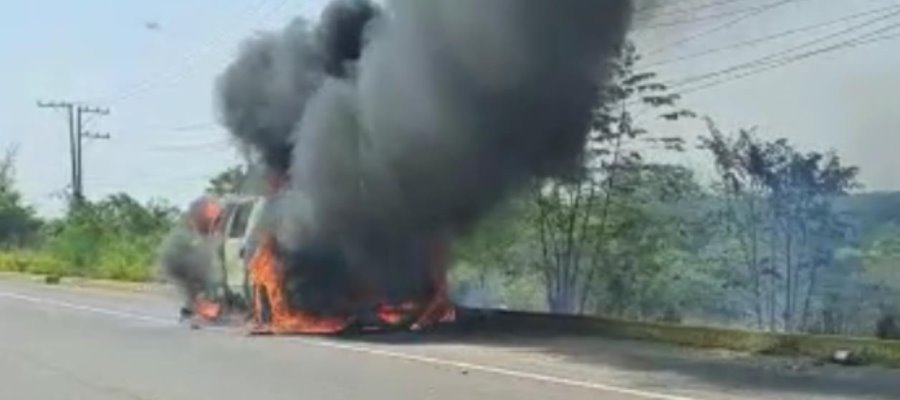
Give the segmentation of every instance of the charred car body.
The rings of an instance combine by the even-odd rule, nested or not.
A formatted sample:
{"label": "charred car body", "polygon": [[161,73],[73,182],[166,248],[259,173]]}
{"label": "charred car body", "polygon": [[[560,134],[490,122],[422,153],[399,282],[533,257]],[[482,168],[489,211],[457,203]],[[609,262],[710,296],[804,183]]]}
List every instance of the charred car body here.
{"label": "charred car body", "polygon": [[[266,229],[264,221],[267,205],[270,201],[263,197],[247,196],[231,196],[219,199],[205,196],[190,207],[186,220],[193,238],[190,245],[209,258],[201,262],[194,258],[192,268],[202,265],[203,270],[197,272],[202,283],[193,287],[184,288],[186,303],[182,310],[182,316],[191,319],[194,326],[198,324],[247,320],[253,333],[301,333],[324,334],[355,330],[423,329],[436,323],[453,321],[456,312],[446,295],[446,267],[435,263],[431,290],[425,296],[389,301],[372,288],[357,288],[357,292],[343,292],[342,307],[327,307],[305,308],[292,303],[285,285],[289,283],[278,260],[283,256],[272,232]],[[329,258],[321,263],[316,255],[300,255],[309,265],[309,270],[332,267],[341,263]],[[173,266],[166,266],[171,273]]]}

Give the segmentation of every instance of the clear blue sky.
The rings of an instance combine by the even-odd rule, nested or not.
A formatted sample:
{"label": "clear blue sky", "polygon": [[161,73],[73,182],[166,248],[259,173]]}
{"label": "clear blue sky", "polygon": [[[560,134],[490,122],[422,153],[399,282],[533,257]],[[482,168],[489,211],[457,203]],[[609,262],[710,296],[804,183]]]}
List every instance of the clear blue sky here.
{"label": "clear blue sky", "polygon": [[[0,147],[19,145],[18,178],[27,200],[45,214],[57,213],[63,204],[54,194],[66,189],[70,177],[64,114],[35,107],[36,100],[81,100],[112,108],[111,116],[90,120],[89,129],[113,134],[113,140],[88,143],[85,154],[85,186],[91,199],[125,190],[140,199],[161,198],[181,205],[199,194],[211,175],[239,160],[224,131],[215,124],[212,90],[214,77],[223,69],[241,41],[255,31],[280,27],[295,15],[316,16],[326,0],[202,0],[123,2],[89,0],[65,1],[32,0],[6,3],[0,17],[0,69]],[[834,148],[850,162],[861,166],[863,182],[871,189],[900,189],[900,158],[896,154],[900,143],[897,95],[900,91],[900,38],[867,46],[837,51],[687,95],[684,104],[719,121],[726,128],[759,125],[761,134],[768,137],[786,136],[804,147],[821,150]],[[796,0],[757,14],[722,29],[713,29],[746,14],[748,9],[773,4],[777,0],[735,0],[726,5],[689,10],[715,0],[662,1],[662,12],[644,23],[653,26],[688,20],[694,22],[640,30],[634,34],[640,49],[651,50],[671,43],[682,42],[648,56],[647,61],[663,60],[895,4],[900,0]],[[864,17],[730,51],[654,68],[667,81],[720,69],[794,46],[866,21]],[[663,127],[691,138],[703,132],[702,124],[690,123]],[[673,159],[695,166],[704,165],[698,154],[683,154]],[[869,24],[869,30],[900,22],[900,15]],[[864,32],[856,31],[835,38],[839,41]]]}

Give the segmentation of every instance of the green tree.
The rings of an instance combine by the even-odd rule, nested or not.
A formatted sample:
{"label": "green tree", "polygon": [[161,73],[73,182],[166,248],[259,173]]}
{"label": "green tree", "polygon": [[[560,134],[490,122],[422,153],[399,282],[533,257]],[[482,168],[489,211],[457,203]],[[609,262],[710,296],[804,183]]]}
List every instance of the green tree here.
{"label": "green tree", "polygon": [[68,268],[68,272],[77,275],[115,279],[144,280],[149,278],[157,247],[164,234],[170,229],[178,211],[163,204],[151,203],[143,205],[126,194],[116,194],[95,202],[85,202],[70,211],[66,217],[52,224],[48,246],[48,250]]}
{"label": "green tree", "polygon": [[[900,331],[896,325],[898,317],[900,317],[900,226],[890,225],[884,227],[876,234],[866,244],[862,252],[862,280],[866,296],[872,308],[876,310],[876,314],[870,317],[879,319],[879,325],[877,335],[884,338],[898,338]],[[889,321],[891,326],[884,325]]]}
{"label": "green tree", "polygon": [[680,138],[655,136],[637,124],[635,115],[650,111],[666,120],[675,120],[694,115],[677,107],[678,95],[670,92],[667,86],[656,81],[656,74],[649,72],[635,72],[635,65],[641,59],[634,46],[628,42],[622,49],[619,58],[611,65],[611,82],[601,88],[601,95],[605,102],[595,111],[591,135],[581,159],[582,168],[567,177],[536,182],[530,193],[532,205],[529,219],[533,238],[540,250],[535,265],[543,280],[548,307],[554,312],[581,313],[593,297],[594,281],[604,264],[609,265],[612,258],[606,253],[614,239],[613,220],[618,214],[617,205],[627,204],[619,198],[629,195],[639,183],[634,180],[622,181],[621,176],[630,173],[638,177],[645,166],[641,155],[648,145],[659,145],[666,149],[681,150],[683,142]]}
{"label": "green tree", "polygon": [[725,206],[720,215],[729,229],[730,237],[737,242],[739,263],[746,269],[746,280],[735,282],[738,288],[750,288],[756,326],[791,331],[805,329],[810,322],[822,269],[835,265],[835,251],[847,243],[850,227],[844,215],[834,206],[834,202],[856,186],[857,168],[842,165],[838,156],[832,153],[800,152],[785,140],[763,141],[757,138],[752,131],[743,130],[733,137],[725,136],[709,120],[710,136],[703,139],[702,146],[712,154],[721,179],[718,188]]}
{"label": "green tree", "polygon": [[455,247],[455,258],[457,262],[451,273],[455,298],[467,305],[487,307],[507,306],[522,309],[539,309],[544,305],[539,292],[540,286],[528,268],[520,268],[520,265],[528,262],[527,250],[528,244],[524,238],[525,225],[522,219],[525,205],[522,198],[517,198],[495,211],[458,242]]}
{"label": "green tree", "polygon": [[594,307],[598,313],[641,319],[656,318],[673,318],[677,314],[681,314],[687,300],[678,300],[682,293],[675,292],[673,282],[687,274],[679,273],[675,268],[685,254],[682,250],[689,246],[687,231],[697,229],[689,225],[693,220],[689,207],[701,197],[702,193],[691,172],[683,167],[668,165],[645,164],[640,168],[621,173],[619,180],[627,191],[614,196],[607,219],[606,238],[595,251],[601,257],[591,292],[596,299]]}
{"label": "green tree", "polygon": [[881,299],[887,302],[883,307],[894,307],[900,304],[900,298],[895,297],[900,293],[900,227],[894,226],[886,229],[867,245],[864,251],[864,267],[868,281],[891,294]]}
{"label": "green tree", "polygon": [[0,247],[20,247],[33,244],[37,238],[41,223],[32,208],[23,204],[21,193],[15,188],[15,148],[9,148],[0,158]]}
{"label": "green tree", "polygon": [[240,192],[247,178],[247,172],[245,168],[241,166],[233,166],[220,173],[211,179],[207,188],[207,193],[218,195],[220,196],[230,194],[235,194]]}
{"label": "green tree", "polygon": [[112,233],[123,235],[156,235],[167,231],[178,214],[178,210],[165,204],[152,201],[144,205],[125,193],[118,193],[101,200],[94,204],[98,216]]}

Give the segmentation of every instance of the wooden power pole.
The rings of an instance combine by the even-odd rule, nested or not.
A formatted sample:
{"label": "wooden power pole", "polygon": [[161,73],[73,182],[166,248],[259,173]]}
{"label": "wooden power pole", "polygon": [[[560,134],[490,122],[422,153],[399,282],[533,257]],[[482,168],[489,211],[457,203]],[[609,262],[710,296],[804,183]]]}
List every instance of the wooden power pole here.
{"label": "wooden power pole", "polygon": [[110,135],[106,133],[89,132],[84,130],[84,114],[109,115],[109,110],[104,108],[92,107],[74,102],[66,101],[44,102],[39,100],[38,107],[45,108],[62,109],[66,110],[68,122],[71,174],[72,202],[77,205],[82,202],[84,198],[82,149],[84,139],[109,139]]}

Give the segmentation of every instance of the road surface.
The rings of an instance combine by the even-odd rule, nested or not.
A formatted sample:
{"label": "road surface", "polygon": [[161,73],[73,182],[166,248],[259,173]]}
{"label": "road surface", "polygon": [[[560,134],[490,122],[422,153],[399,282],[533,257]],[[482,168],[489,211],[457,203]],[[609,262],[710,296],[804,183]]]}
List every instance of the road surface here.
{"label": "road surface", "polygon": [[20,279],[0,279],[0,399],[180,400],[359,399],[375,400],[420,399],[488,399],[495,400],[546,399],[702,400],[711,399],[900,399],[900,372],[873,368],[812,367],[788,360],[739,358],[734,355],[692,352],[637,342],[576,339],[518,339],[510,337],[380,336],[354,340],[301,337],[249,337],[231,328],[191,330],[176,322],[177,302],[157,292],[131,293],[62,286],[49,286]]}

